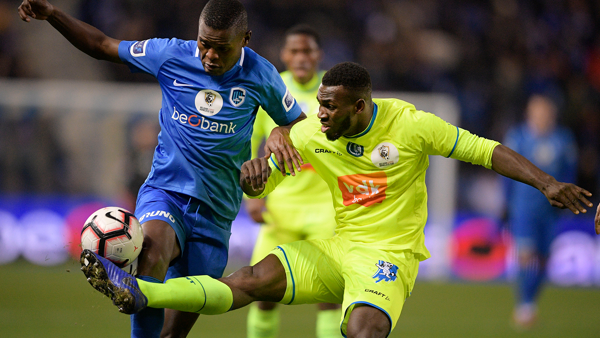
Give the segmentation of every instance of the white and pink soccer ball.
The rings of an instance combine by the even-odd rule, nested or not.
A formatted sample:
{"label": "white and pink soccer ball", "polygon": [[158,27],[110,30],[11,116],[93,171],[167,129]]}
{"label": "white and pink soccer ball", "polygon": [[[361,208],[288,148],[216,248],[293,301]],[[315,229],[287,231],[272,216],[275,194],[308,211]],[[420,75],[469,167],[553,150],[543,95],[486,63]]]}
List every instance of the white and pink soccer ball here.
{"label": "white and pink soccer ball", "polygon": [[81,232],[81,245],[82,249],[88,249],[111,261],[125,271],[133,275],[137,274],[137,258],[142,249],[143,239],[143,233],[141,225],[135,216],[126,209],[118,207],[106,207],[96,211],[86,220]]}

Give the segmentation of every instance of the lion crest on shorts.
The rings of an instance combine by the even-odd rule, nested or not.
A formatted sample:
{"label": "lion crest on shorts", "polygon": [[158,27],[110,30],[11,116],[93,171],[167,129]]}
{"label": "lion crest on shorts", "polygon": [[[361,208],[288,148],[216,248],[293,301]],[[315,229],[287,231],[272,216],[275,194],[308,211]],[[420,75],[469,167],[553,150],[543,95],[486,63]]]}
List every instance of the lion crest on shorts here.
{"label": "lion crest on shorts", "polygon": [[380,260],[375,264],[378,268],[377,272],[372,276],[376,280],[375,283],[382,281],[382,280],[388,282],[395,281],[397,278],[397,273],[398,267],[391,263],[381,260]]}

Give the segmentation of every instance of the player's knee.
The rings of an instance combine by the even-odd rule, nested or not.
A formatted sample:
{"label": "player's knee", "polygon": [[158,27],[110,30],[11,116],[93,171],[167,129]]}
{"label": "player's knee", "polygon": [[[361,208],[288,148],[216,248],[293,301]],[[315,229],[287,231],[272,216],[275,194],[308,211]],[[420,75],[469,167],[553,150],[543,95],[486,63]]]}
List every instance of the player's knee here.
{"label": "player's knee", "polygon": [[382,323],[374,323],[364,322],[360,324],[352,326],[349,325],[347,331],[347,338],[385,338],[389,333],[389,325]]}
{"label": "player's knee", "polygon": [[358,338],[386,338],[391,329],[391,324],[389,318],[380,310],[372,307],[359,305],[354,308],[350,314],[350,316],[347,327],[347,337]]}

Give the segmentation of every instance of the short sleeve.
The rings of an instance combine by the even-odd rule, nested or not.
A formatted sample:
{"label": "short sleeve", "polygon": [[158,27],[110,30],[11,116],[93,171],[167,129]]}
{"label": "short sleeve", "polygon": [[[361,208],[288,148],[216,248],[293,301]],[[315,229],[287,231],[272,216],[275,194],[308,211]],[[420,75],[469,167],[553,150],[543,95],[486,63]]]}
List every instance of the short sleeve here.
{"label": "short sleeve", "polygon": [[268,68],[265,69],[265,74],[263,78],[263,94],[260,100],[260,105],[279,126],[286,125],[298,118],[302,112],[300,107],[293,96],[289,91],[275,67],[269,64]]}
{"label": "short sleeve", "polygon": [[121,41],[119,45],[119,58],[129,67],[132,72],[141,72],[150,74],[156,77],[161,66],[167,60],[168,56],[167,50],[172,45],[177,43],[177,39],[147,39],[149,40],[135,41]]}
{"label": "short sleeve", "polygon": [[417,111],[416,115],[419,122],[417,129],[422,146],[423,152],[429,155],[439,155],[483,166],[489,169],[492,165],[491,160],[494,148],[500,143],[495,141],[486,139],[473,134],[468,131],[453,125],[430,113]]}

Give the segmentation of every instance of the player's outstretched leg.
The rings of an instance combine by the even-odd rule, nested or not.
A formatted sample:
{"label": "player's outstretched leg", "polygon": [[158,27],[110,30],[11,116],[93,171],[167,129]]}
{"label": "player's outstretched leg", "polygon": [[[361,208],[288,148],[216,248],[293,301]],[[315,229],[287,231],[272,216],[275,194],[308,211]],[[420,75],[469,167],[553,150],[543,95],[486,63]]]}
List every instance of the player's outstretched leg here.
{"label": "player's outstretched leg", "polygon": [[113,303],[119,308],[119,311],[128,314],[137,313],[147,306],[148,302],[147,298],[140,290],[136,278],[127,273],[108,260],[87,249],[82,252],[80,257],[81,269],[84,273],[89,283],[97,290],[112,299]]}

